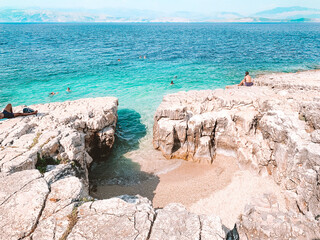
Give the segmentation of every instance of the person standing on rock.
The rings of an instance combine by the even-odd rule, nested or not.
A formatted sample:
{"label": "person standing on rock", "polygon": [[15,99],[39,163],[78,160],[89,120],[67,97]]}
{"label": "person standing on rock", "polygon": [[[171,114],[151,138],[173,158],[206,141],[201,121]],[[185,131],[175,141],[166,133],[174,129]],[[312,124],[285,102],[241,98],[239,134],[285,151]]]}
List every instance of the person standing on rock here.
{"label": "person standing on rock", "polygon": [[20,116],[25,116],[37,114],[38,111],[29,112],[25,113],[13,113],[12,106],[13,105],[9,104],[4,108],[3,112],[0,112],[0,119],[7,118],[12,118]]}
{"label": "person standing on rock", "polygon": [[244,86],[242,85],[247,86],[252,86],[253,84],[251,76],[250,76],[248,71],[245,72],[245,75],[244,79],[237,85],[240,86]]}

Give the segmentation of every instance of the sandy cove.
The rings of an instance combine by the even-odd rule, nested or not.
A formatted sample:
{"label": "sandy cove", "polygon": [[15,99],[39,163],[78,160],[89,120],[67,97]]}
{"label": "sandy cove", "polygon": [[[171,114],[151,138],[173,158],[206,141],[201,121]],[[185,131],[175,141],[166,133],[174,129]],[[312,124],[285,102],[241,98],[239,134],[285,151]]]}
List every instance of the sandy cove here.
{"label": "sandy cove", "polygon": [[[78,239],[79,235],[90,239],[90,234],[96,234],[96,239],[103,239],[107,236],[129,239],[167,239],[168,235],[178,237],[195,235],[202,239],[223,239],[224,235],[222,228],[231,228],[237,222],[241,239],[304,239],[319,238],[319,202],[320,120],[319,95],[320,71],[307,71],[309,72],[271,74],[260,76],[255,80],[255,88],[237,87],[225,90],[183,92],[166,96],[156,112],[153,144],[169,160],[165,160],[156,152],[148,151],[148,156],[152,156],[153,164],[148,163],[137,154],[132,160],[140,163],[142,171],[154,173],[157,178],[143,182],[140,186],[126,187],[102,186],[107,191],[122,194],[140,194],[153,200],[153,204],[139,197],[133,198],[123,197],[93,202],[84,203],[84,191],[73,191],[78,193],[73,196],[65,196],[65,200],[72,198],[72,205],[51,199],[63,199],[51,194],[59,194],[53,189],[58,188],[63,193],[59,185],[72,182],[70,177],[77,175],[72,167],[67,171],[66,166],[46,173],[44,178],[33,172],[33,177],[43,185],[43,200],[39,199],[39,207],[29,210],[30,217],[36,215],[34,225],[24,225],[30,218],[21,217],[18,226],[8,217],[3,220],[14,228],[19,227],[26,230],[25,236],[33,236],[33,239],[41,239],[44,226],[58,236],[67,233],[68,239]],[[64,220],[62,225],[60,217],[49,209],[61,208],[61,202],[66,210],[61,216],[69,216],[77,205],[76,224],[70,228],[70,220]],[[19,166],[4,174],[0,184],[16,178],[14,174],[28,173]],[[136,208],[148,216],[141,222],[136,220],[128,222],[120,216],[137,216]],[[164,209],[154,210],[153,208],[162,207],[171,202],[179,202],[185,205],[188,210],[179,205],[167,205]],[[22,137],[17,135],[12,144],[2,145],[2,151],[10,148]],[[7,189],[0,196],[11,195],[13,200],[19,191],[10,193],[11,189]],[[48,227],[42,216],[44,212],[50,218],[52,228]],[[9,211],[16,211],[22,204],[9,207]],[[8,199],[4,198],[3,206],[8,210]],[[71,184],[75,189],[84,189],[81,185]],[[45,209],[41,209],[41,201],[47,202]],[[222,224],[216,219],[214,215],[221,216]],[[111,220],[108,214],[117,210]],[[15,237],[18,232],[8,229]],[[205,219],[197,214],[207,214]],[[109,226],[112,222],[114,227],[112,232]],[[176,158],[188,159],[188,163]],[[44,190],[47,184],[51,190]],[[89,212],[93,206],[96,212]],[[33,128],[25,133],[33,133]],[[128,231],[123,232],[124,224]],[[169,168],[175,169],[166,173]],[[68,159],[72,162],[78,159]]]}

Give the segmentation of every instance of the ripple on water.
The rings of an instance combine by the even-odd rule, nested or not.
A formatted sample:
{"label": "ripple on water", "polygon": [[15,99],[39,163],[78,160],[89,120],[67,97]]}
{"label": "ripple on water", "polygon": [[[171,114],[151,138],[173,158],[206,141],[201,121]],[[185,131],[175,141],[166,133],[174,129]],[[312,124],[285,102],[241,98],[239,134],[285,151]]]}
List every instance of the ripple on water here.
{"label": "ripple on water", "polygon": [[[153,116],[164,95],[180,91],[220,88],[240,81],[243,77],[244,71],[249,70],[253,76],[268,71],[289,71],[306,70],[319,67],[320,53],[319,49],[320,23],[301,23],[283,24],[279,23],[261,24],[240,24],[222,23],[202,24],[0,24],[1,33],[0,38],[1,47],[0,52],[0,108],[10,102],[14,105],[43,103],[78,99],[88,97],[114,96],[119,98],[119,121],[115,145],[107,161],[103,160],[93,165],[91,172],[92,181],[105,183],[126,185],[135,184],[153,177],[151,174],[173,166],[166,164],[160,153],[154,151],[151,144],[152,134]],[[47,94],[52,91],[60,93],[50,98]],[[72,93],[66,94],[67,87],[71,87]],[[175,84],[170,86],[171,79]],[[146,55],[146,59],[140,57]]]}

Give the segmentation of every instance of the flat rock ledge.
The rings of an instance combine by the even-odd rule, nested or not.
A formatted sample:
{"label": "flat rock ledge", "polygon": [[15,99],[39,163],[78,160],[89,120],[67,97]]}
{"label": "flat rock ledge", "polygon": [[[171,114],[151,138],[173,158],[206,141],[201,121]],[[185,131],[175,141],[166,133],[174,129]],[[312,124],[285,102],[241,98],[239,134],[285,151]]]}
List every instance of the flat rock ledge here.
{"label": "flat rock ledge", "polygon": [[[201,216],[190,213],[180,204],[171,204],[163,209],[155,210],[148,199],[138,196],[121,196],[109,199],[95,201],[88,193],[88,168],[93,160],[92,155],[106,154],[111,148],[114,142],[114,136],[117,119],[117,112],[118,100],[114,98],[81,99],[81,100],[30,106],[40,112],[37,116],[21,117],[0,122],[0,239],[56,240],[71,239],[79,240],[132,239],[200,239],[221,240],[225,237],[220,218],[215,216]],[[46,162],[58,164],[45,166],[41,165],[43,173],[38,172],[39,162]],[[22,106],[13,109],[17,111],[22,110]]]}
{"label": "flat rock ledge", "polygon": [[319,93],[320,85],[320,71],[310,71],[309,72],[282,74],[271,74],[258,77],[253,87],[240,87],[234,86],[225,90],[221,89],[213,90],[181,92],[165,96],[154,117],[153,140],[154,148],[160,150],[167,159],[178,158],[201,163],[210,164],[214,163],[217,154],[234,156],[237,160],[240,167],[246,169],[252,169],[262,175],[271,175],[276,183],[282,187],[286,200],[286,209],[280,209],[274,196],[262,196],[258,199],[253,200],[246,208],[243,215],[239,216],[238,224],[242,239],[315,239],[320,238],[320,101]]}

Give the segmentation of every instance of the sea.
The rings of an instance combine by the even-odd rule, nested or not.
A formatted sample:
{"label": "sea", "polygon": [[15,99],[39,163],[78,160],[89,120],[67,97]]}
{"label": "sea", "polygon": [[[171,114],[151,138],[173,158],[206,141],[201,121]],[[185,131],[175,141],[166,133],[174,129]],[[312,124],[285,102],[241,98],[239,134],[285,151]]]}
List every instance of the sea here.
{"label": "sea", "polygon": [[[243,78],[246,70],[254,77],[260,74],[275,72],[292,72],[304,70],[316,69],[320,67],[320,23],[43,23],[38,23],[0,24],[0,108],[4,108],[8,102],[14,105],[29,105],[93,97],[112,96],[119,98],[118,122],[115,145],[110,155],[104,156],[93,164],[90,174],[92,180],[102,184],[139,184],[146,176],[142,174],[136,160],[141,159],[152,162],[152,153],[144,154],[152,148],[152,136],[153,116],[164,95],[182,91],[223,88],[227,85],[239,83]],[[60,92],[56,95],[49,97],[49,92]],[[66,92],[67,87],[71,88],[71,93]],[[130,156],[134,150],[135,154]]]}

